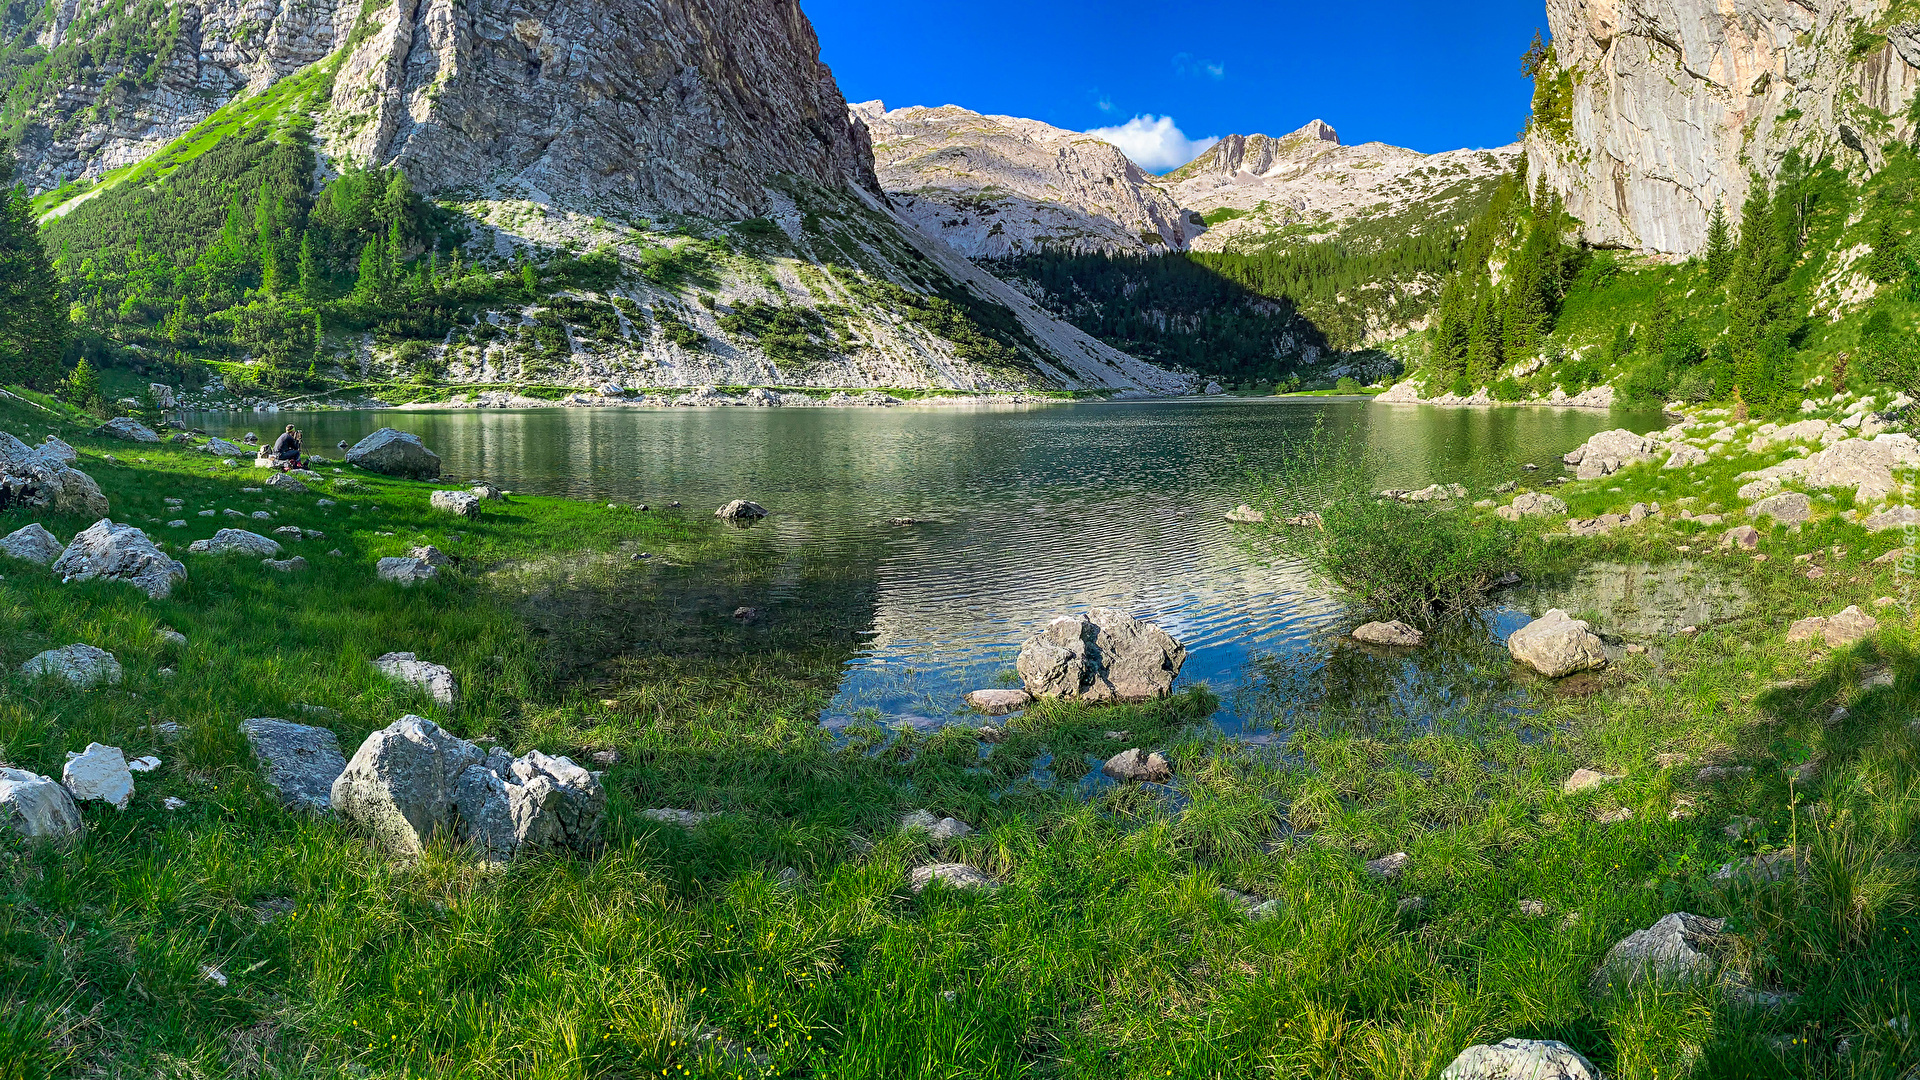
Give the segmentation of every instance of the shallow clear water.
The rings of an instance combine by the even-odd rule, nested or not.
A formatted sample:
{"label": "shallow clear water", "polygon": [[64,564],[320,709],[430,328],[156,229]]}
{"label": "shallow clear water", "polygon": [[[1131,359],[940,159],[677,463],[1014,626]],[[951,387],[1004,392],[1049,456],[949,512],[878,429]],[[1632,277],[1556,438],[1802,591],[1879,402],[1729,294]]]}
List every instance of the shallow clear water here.
{"label": "shallow clear water", "polygon": [[[676,499],[703,514],[733,498],[756,499],[774,514],[734,540],[810,559],[844,560],[871,574],[877,599],[865,647],[851,660],[826,722],[868,717],[925,727],[955,719],[966,690],[1008,681],[1020,641],[1052,616],[1096,606],[1119,607],[1163,625],[1189,647],[1182,683],[1206,683],[1222,695],[1221,727],[1256,738],[1299,710],[1350,698],[1349,684],[1394,702],[1392,712],[1428,718],[1497,698],[1506,678],[1500,641],[1522,616],[1508,609],[1456,634],[1450,646],[1406,657],[1358,649],[1336,638],[1350,620],[1296,565],[1259,560],[1236,537],[1223,515],[1253,492],[1252,474],[1276,468],[1286,438],[1322,422],[1334,436],[1351,435],[1372,451],[1373,489],[1463,482],[1477,499],[1533,461],[1556,476],[1559,455],[1608,427],[1652,430],[1660,415],[1546,409],[1448,409],[1323,398],[932,408],[585,410],[199,414],[191,422],[227,438],[298,423],[316,454],[387,425],[419,433],[453,475],[523,492],[661,504]],[[926,524],[892,527],[895,516],[928,519]]]}

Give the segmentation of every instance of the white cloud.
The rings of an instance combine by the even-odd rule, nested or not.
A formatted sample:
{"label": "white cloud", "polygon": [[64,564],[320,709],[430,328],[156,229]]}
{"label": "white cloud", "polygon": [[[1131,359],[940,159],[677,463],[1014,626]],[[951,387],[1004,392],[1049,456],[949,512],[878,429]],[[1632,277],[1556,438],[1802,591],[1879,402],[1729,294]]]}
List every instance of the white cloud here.
{"label": "white cloud", "polygon": [[1218,136],[1191,140],[1179,129],[1171,116],[1156,117],[1150,114],[1136,116],[1123,125],[1091,129],[1086,133],[1116,146],[1130,159],[1149,171],[1163,172],[1190,162],[1218,141]]}
{"label": "white cloud", "polygon": [[1208,78],[1217,81],[1223,80],[1225,76],[1225,62],[1215,61],[1197,60],[1191,53],[1181,52],[1172,57],[1172,65],[1177,74],[1185,77]]}

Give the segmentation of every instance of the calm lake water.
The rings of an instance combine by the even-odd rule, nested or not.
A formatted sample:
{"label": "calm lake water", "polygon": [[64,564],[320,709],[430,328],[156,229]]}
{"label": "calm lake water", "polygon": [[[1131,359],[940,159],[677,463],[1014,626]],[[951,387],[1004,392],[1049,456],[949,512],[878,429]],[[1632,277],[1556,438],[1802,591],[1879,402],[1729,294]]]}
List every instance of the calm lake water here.
{"label": "calm lake water", "polygon": [[[768,545],[797,559],[844,560],[871,576],[877,600],[864,647],[851,660],[825,723],[864,718],[925,727],[955,720],[966,690],[1008,682],[1020,642],[1052,616],[1098,606],[1117,607],[1165,626],[1190,650],[1181,683],[1207,683],[1224,699],[1217,721],[1228,732],[1258,740],[1298,712],[1365,698],[1426,721],[1471,705],[1494,704],[1510,678],[1500,641],[1524,615],[1511,608],[1454,631],[1446,647],[1412,658],[1362,650],[1338,638],[1354,621],[1296,565],[1257,557],[1223,518],[1254,491],[1253,475],[1278,467],[1288,439],[1321,424],[1370,448],[1373,489],[1462,482],[1480,499],[1530,461],[1559,476],[1558,456],[1605,428],[1653,429],[1665,423],[1659,414],[1526,408],[1452,409],[1327,399],[1227,400],[953,408],[733,408],[200,414],[192,422],[227,438],[298,423],[318,454],[386,425],[418,433],[441,457],[448,473],[522,492],[662,504],[676,499],[703,515],[734,497],[758,500],[773,514],[752,530],[729,530],[735,544]],[[928,524],[893,528],[896,516],[928,519]]]}

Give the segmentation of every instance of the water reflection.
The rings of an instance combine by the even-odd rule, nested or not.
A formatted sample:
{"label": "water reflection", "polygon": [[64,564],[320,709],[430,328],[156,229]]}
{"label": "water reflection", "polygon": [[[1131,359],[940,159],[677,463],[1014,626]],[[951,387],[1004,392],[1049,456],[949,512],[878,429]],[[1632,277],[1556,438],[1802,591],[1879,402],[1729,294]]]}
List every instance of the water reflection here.
{"label": "water reflection", "polygon": [[[1236,540],[1223,514],[1249,495],[1249,474],[1275,468],[1288,440],[1322,422],[1330,434],[1366,445],[1374,488],[1460,482],[1479,495],[1609,427],[1652,429],[1660,416],[1545,409],[1448,409],[1323,400],[1229,401],[925,408],[464,411],[200,415],[196,423],[224,437],[293,421],[314,447],[353,441],[384,424],[418,432],[454,475],[527,492],[660,504],[677,499],[698,515],[734,498],[751,498],[774,512],[751,530],[727,530],[730,540],[791,561],[768,600],[802,602],[809,577],[800,567],[836,561],[871,582],[873,618],[825,719],[877,716],[929,727],[954,719],[964,691],[1004,681],[1021,639],[1054,614],[1097,606],[1116,606],[1163,624],[1190,648],[1183,683],[1207,683],[1223,696],[1222,727],[1254,738],[1282,727],[1296,711],[1364,697],[1392,703],[1389,716],[1452,716],[1487,695],[1471,674],[1502,660],[1500,624],[1460,631],[1461,647],[1423,650],[1420,659],[1368,653],[1334,641],[1343,615],[1294,564],[1261,564]],[[926,518],[927,524],[893,527],[898,517]]]}

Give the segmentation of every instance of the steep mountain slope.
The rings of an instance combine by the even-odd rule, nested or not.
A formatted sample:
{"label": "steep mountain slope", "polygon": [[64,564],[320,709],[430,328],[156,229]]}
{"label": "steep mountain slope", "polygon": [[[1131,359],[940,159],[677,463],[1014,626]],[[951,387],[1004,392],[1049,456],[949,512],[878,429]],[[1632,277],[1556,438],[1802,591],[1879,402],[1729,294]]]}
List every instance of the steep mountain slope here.
{"label": "steep mountain slope", "polygon": [[1562,195],[1589,243],[1684,255],[1701,250],[1715,202],[1735,211],[1746,199],[1752,173],[1772,181],[1791,153],[1875,170],[1885,162],[1887,144],[1913,138],[1915,93],[1920,87],[1920,11],[1903,0],[1589,0],[1547,0],[1547,15],[1553,44],[1536,79],[1535,114],[1525,143],[1532,173]]}
{"label": "steep mountain slope", "polygon": [[872,134],[878,180],[904,215],[970,259],[989,259],[1032,254],[1042,250],[1120,254],[1153,254],[1185,248],[1205,227],[1116,147],[1091,136],[1020,118],[981,115],[955,106],[902,108],[888,112],[879,101],[852,106]]}
{"label": "steep mountain slope", "polygon": [[156,356],[246,360],[227,380],[281,390],[338,382],[504,383],[627,388],[707,383],[978,388],[1127,387],[1180,390],[1192,382],[1095,342],[917,232],[881,196],[865,126],[848,113],[805,16],[791,0],[631,0],[591,5],[579,0],[399,0],[318,10],[210,0],[162,9],[131,0],[69,1],[64,7],[7,9],[16,31],[4,57],[6,127],[19,133],[25,173],[93,332]]}

